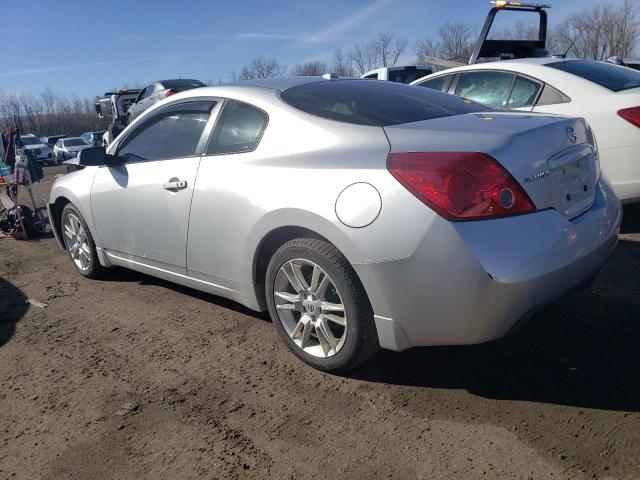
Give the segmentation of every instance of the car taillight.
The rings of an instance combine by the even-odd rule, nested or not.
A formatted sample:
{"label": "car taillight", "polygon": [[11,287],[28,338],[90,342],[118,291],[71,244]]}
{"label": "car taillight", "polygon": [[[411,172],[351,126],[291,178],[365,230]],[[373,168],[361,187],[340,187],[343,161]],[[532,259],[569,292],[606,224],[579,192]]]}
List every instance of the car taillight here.
{"label": "car taillight", "polygon": [[176,90],[171,89],[167,91],[165,97],[168,97],[173,95],[178,92],[174,91]]}
{"label": "car taillight", "polygon": [[388,170],[409,191],[438,214],[449,220],[466,220],[496,217],[519,214],[534,211],[535,206],[526,193],[511,175],[495,160],[486,154],[475,152],[409,152],[389,154]]}
{"label": "car taillight", "polygon": [[634,107],[618,110],[618,115],[637,127],[640,127],[640,107]]}
{"label": "car taillight", "polygon": [[596,139],[591,127],[587,125],[587,129],[586,134],[587,138],[587,142],[592,146],[594,154],[596,171],[596,179],[600,179],[600,172],[599,151]]}

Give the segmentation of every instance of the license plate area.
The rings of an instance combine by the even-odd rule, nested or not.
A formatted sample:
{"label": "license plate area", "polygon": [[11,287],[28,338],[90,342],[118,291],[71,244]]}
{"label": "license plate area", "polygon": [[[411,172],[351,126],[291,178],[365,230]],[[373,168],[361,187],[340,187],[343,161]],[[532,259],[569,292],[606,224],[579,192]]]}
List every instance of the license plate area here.
{"label": "license plate area", "polygon": [[548,160],[548,168],[551,179],[555,186],[556,190],[560,195],[559,204],[565,216],[572,218],[591,208],[595,200],[596,176],[596,161],[591,146],[586,143],[566,150]]}

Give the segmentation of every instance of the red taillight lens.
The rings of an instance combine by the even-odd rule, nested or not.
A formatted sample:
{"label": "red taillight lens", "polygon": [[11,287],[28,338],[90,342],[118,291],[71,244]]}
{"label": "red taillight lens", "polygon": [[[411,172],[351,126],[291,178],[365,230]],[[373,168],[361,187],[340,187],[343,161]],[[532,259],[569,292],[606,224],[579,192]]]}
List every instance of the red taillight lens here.
{"label": "red taillight lens", "polygon": [[173,95],[178,92],[174,91],[176,90],[171,89],[167,91],[165,97],[168,97]]}
{"label": "red taillight lens", "polygon": [[640,128],[640,107],[634,107],[630,108],[622,109],[617,112],[619,116],[623,118],[634,125]]}
{"label": "red taillight lens", "polygon": [[492,158],[486,154],[474,152],[410,152],[389,154],[388,167],[391,174],[414,195],[443,217],[452,220],[462,220],[504,216],[524,213],[536,210],[534,205],[522,188],[508,172]]}

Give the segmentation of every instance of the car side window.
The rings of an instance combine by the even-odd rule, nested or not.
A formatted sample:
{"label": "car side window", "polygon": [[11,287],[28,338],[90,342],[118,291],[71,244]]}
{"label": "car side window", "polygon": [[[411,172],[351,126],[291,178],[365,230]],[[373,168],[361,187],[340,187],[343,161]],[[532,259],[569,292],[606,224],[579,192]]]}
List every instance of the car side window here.
{"label": "car side window", "polygon": [[245,103],[234,101],[228,101],[221,114],[217,124],[212,138],[207,149],[208,154],[240,153],[254,150],[257,146],[268,121],[267,115],[261,110]]}
{"label": "car side window", "polygon": [[502,72],[471,72],[462,74],[458,83],[455,94],[462,97],[496,108],[506,108],[507,104],[507,99],[513,79],[513,74]]}
{"label": "car side window", "polygon": [[138,129],[125,139],[124,144],[118,148],[117,155],[124,158],[126,162],[141,161],[150,161],[190,156],[194,155],[201,137],[210,115],[210,111],[194,110],[186,109],[182,111],[172,109],[167,112],[158,114],[150,119]]}
{"label": "car side window", "polygon": [[547,84],[546,83],[535,106],[540,106],[557,104],[569,102],[571,100],[554,88]]}
{"label": "car side window", "polygon": [[533,106],[540,90],[541,86],[538,82],[535,82],[520,76],[517,76],[512,89],[508,104],[508,108],[516,108]]}
{"label": "car side window", "polygon": [[57,141],[55,147],[56,145],[59,149],[62,145],[62,140],[59,140]]}
{"label": "car side window", "polygon": [[418,84],[415,84],[418,86],[440,91],[445,91],[449,86],[452,79],[454,75],[442,75],[437,77],[429,79]]}
{"label": "car side window", "polygon": [[155,85],[153,84],[151,85],[150,85],[146,88],[145,97],[146,98],[148,98],[152,96],[154,92],[155,88]]}
{"label": "car side window", "polygon": [[136,103],[143,99],[146,93],[146,87],[141,90],[136,98],[134,103]]}

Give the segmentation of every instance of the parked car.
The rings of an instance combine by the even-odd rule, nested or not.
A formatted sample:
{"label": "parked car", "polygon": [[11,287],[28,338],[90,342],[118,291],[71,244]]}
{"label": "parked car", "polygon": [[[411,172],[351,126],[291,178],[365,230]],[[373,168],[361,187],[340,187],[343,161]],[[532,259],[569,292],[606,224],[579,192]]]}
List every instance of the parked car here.
{"label": "parked car", "polygon": [[31,134],[20,135],[20,139],[24,149],[29,151],[39,163],[46,165],[54,164],[55,162],[51,148],[35,135]]}
{"label": "parked car", "polygon": [[398,66],[396,67],[385,67],[370,71],[361,76],[361,78],[383,80],[404,83],[410,83],[415,80],[434,72],[431,68],[424,66]]}
{"label": "parked car", "polygon": [[81,150],[91,147],[92,145],[88,144],[82,137],[71,137],[58,140],[55,145],[53,151],[56,163],[60,163],[71,158],[76,157]]}
{"label": "parked car", "polygon": [[64,135],[51,135],[53,136],[49,136],[41,137],[42,142],[48,146],[53,149],[53,148],[57,141],[68,136]]}
{"label": "parked car", "polygon": [[102,143],[102,138],[105,132],[106,131],[98,131],[96,132],[86,132],[81,135],[81,137],[87,144],[95,146],[100,146]]}
{"label": "parked car", "polygon": [[391,82],[297,76],[199,89],[177,94],[146,111],[105,150],[100,148],[82,150],[77,160],[81,169],[58,178],[52,187],[49,208],[56,237],[80,274],[93,278],[112,265],[123,266],[234,300],[255,310],[269,310],[274,325],[287,347],[302,360],[322,370],[339,371],[355,366],[381,347],[400,351],[414,346],[480,343],[499,338],[539,308],[592,277],[615,249],[621,218],[621,205],[606,179],[599,177],[596,143],[584,119],[487,110],[485,106],[450,95]]}
{"label": "parked car", "polygon": [[456,94],[496,108],[578,116],[584,117],[593,129],[599,148],[602,170],[612,183],[616,194],[626,203],[640,200],[640,97],[640,72],[603,62],[573,59],[561,59],[548,57],[491,62],[450,69],[418,80],[412,84]]}
{"label": "parked car", "polygon": [[201,81],[192,79],[173,79],[169,80],[157,81],[146,86],[140,91],[134,103],[129,108],[127,112],[127,123],[130,123],[143,112],[160,101],[174,94],[191,89],[206,86]]}

